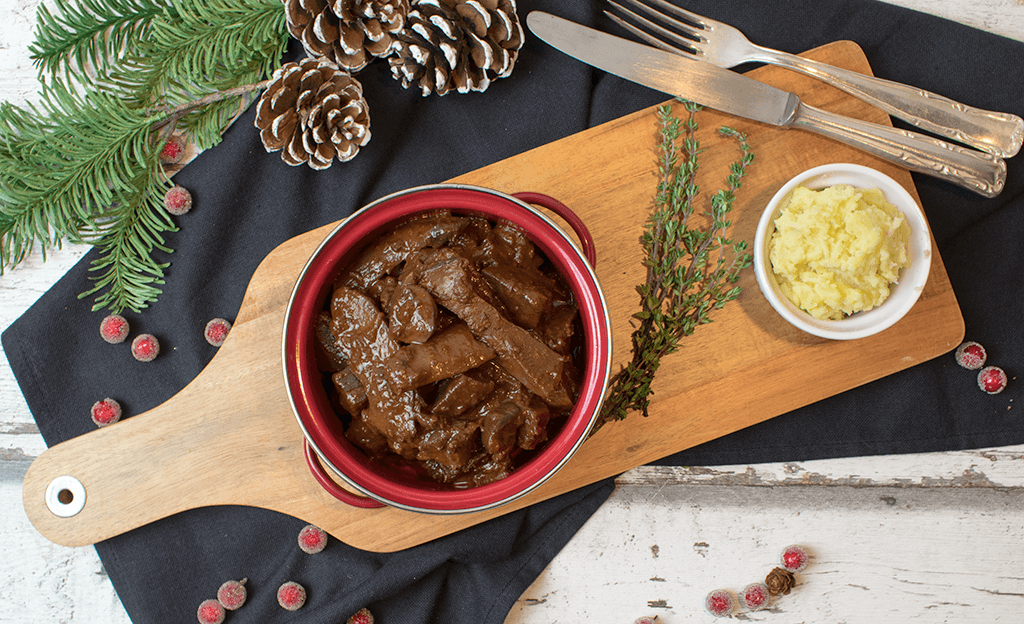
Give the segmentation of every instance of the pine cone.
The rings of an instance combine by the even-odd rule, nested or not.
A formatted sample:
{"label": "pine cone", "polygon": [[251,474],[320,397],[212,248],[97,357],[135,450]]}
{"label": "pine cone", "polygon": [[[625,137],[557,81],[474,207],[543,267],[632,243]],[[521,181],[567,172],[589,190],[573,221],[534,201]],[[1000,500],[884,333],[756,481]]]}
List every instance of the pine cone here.
{"label": "pine cone", "polygon": [[789,594],[795,581],[794,575],[789,571],[779,567],[775,567],[770,571],[765,580],[765,582],[771,595]]}
{"label": "pine cone", "polygon": [[394,45],[393,34],[402,30],[410,9],[409,0],[285,0],[287,26],[290,34],[301,42],[309,55],[325,57],[351,72],[356,72],[366,66],[373,57],[384,57],[392,52]]}
{"label": "pine cone", "polygon": [[510,75],[525,37],[516,13],[515,0],[417,0],[409,14],[405,30],[395,35],[397,45],[393,56],[389,58],[392,74],[406,88],[417,84],[424,96],[434,93],[442,95],[453,89],[461,93],[486,90],[491,81]]}
{"label": "pine cone", "polygon": [[283,65],[275,71],[268,86],[257,103],[255,125],[260,131],[260,137],[268,152],[282,150],[282,160],[293,166],[307,163],[311,168],[320,170],[329,167],[335,158],[342,162],[350,160],[370,138],[368,106],[363,96],[362,85],[349,74],[325,59],[306,58],[298,63],[292,62]]}

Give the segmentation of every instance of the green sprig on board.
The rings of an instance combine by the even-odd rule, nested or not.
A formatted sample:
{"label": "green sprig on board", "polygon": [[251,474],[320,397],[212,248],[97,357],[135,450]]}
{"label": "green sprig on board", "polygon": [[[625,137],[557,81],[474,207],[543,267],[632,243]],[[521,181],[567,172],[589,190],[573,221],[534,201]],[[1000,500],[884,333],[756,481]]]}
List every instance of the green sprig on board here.
{"label": "green sprig on board", "polygon": [[93,287],[81,296],[95,295],[94,309],[139,311],[158,299],[167,263],[154,258],[156,252],[171,253],[162,235],[177,228],[161,203],[170,182],[158,156],[170,133],[183,130],[200,150],[217,144],[226,129],[280,62],[289,38],[283,3],[274,0],[54,0],[54,11],[40,6],[31,54],[40,72],[40,102],[23,107],[0,102],[0,272],[19,263],[36,247],[44,254],[64,241],[93,244],[101,253],[91,266]]}
{"label": "green sprig on board", "polygon": [[743,133],[723,126],[718,133],[736,139],[741,151],[740,159],[732,164],[724,187],[709,198],[706,209],[698,212],[699,188],[696,181],[701,143],[696,139],[698,106],[689,102],[681,102],[688,114],[685,120],[675,116],[670,105],[660,106],[657,112],[660,138],[658,169],[660,178],[651,212],[640,240],[645,255],[646,281],[636,287],[642,309],[635,314],[631,361],[613,376],[595,431],[608,422],[624,419],[633,410],[647,416],[654,379],[663,357],[676,351],[682,338],[691,335],[698,326],[712,321],[711,313],[738,297],[741,288],[735,285],[741,271],[750,266],[751,258],[744,241],[734,241],[727,236],[731,223],[729,216],[738,190],[754,156]]}

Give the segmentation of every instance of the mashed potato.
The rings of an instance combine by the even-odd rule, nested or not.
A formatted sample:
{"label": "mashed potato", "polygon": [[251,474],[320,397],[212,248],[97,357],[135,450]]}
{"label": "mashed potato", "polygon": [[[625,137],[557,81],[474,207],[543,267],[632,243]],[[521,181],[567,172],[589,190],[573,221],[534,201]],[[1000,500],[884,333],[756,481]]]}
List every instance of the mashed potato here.
{"label": "mashed potato", "polygon": [[797,187],[782,206],[780,215],[775,221],[775,231],[769,243],[769,258],[781,290],[788,299],[817,319],[838,320],[857,312],[867,310],[879,305],[889,296],[891,284],[896,283],[902,269],[909,265],[908,245],[910,230],[903,214],[887,201],[880,189],[858,189],[848,185],[836,185],[819,190]]}

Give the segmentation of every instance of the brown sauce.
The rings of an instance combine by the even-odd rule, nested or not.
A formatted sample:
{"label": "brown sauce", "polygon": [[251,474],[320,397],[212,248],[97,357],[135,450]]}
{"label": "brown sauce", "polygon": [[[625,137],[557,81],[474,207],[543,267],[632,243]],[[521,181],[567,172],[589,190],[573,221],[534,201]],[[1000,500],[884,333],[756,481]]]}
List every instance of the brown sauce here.
{"label": "brown sauce", "polygon": [[474,216],[457,216],[445,212],[412,219],[378,237],[338,277],[315,327],[317,362],[333,406],[344,423],[346,439],[377,462],[410,466],[430,480],[458,488],[473,487],[504,478],[537,450],[568,415],[579,393],[582,356],[579,315],[567,283],[536,246],[515,226]]}

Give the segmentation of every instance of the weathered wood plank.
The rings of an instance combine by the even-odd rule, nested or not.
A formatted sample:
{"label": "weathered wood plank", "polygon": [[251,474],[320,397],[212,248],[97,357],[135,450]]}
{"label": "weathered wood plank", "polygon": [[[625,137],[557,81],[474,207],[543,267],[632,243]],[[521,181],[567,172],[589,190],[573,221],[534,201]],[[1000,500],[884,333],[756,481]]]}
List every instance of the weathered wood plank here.
{"label": "weathered wood plank", "polygon": [[628,478],[525,593],[507,618],[506,624],[601,621],[630,623],[639,615],[657,615],[668,624],[712,619],[701,611],[704,596],[713,589],[741,590],[746,584],[764,579],[785,546],[800,542],[812,553],[812,561],[791,594],[777,598],[766,611],[741,614],[743,620],[762,621],[870,623],[904,621],[979,623],[1016,620],[1024,590],[1024,578],[1016,559],[1024,532],[1019,521],[1024,507],[1024,488],[945,487],[927,488],[809,484],[780,487],[729,485],[695,485],[679,482],[660,483],[655,470],[638,479]]}

